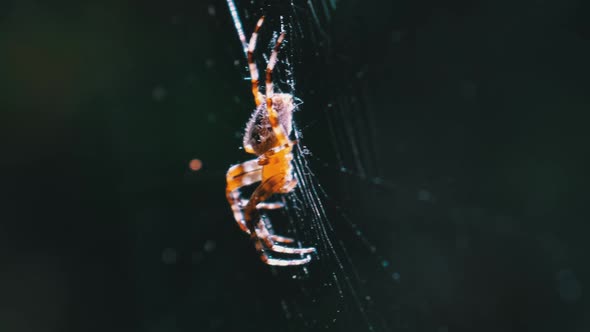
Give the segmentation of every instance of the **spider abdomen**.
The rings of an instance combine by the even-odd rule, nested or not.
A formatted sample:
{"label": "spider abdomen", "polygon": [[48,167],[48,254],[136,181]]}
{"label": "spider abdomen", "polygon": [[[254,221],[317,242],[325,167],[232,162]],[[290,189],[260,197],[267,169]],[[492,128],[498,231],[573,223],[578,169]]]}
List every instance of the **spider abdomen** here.
{"label": "spider abdomen", "polygon": [[[252,116],[246,126],[243,143],[245,147],[250,145],[256,155],[261,155],[272,148],[279,145],[278,141],[271,126],[266,105],[266,103],[261,103],[258,108],[254,111]],[[294,109],[293,98],[290,94],[280,93],[282,94],[274,94],[272,98],[273,102],[273,108],[277,111],[279,123],[288,138],[292,130],[292,114]]]}

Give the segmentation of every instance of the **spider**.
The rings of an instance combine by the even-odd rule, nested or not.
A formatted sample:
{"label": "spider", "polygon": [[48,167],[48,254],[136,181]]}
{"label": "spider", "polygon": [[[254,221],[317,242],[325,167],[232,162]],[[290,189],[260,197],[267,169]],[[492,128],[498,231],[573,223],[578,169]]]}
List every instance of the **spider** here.
{"label": "spider", "polygon": [[[273,93],[272,72],[277,60],[279,48],[285,36],[284,31],[280,34],[270,56],[266,69],[266,96],[259,91],[259,73],[253,57],[259,30],[264,20],[264,15],[258,21],[247,46],[247,57],[256,108],[247,124],[243,140],[243,145],[246,152],[257,156],[257,158],[230,167],[226,176],[227,182],[226,195],[236,221],[243,232],[249,234],[262,261],[268,265],[283,266],[303,265],[309,263],[311,259],[310,253],[314,252],[316,248],[298,248],[285,245],[296,242],[294,239],[273,234],[271,222],[266,216],[262,215],[259,210],[269,210],[282,208],[283,204],[279,202],[266,202],[273,194],[288,194],[298,185],[294,176],[291,162],[293,158],[292,149],[295,143],[289,139],[292,129],[292,114],[295,108],[293,95],[285,93]],[[260,182],[248,200],[242,198],[240,188]],[[286,255],[298,255],[298,258],[274,258],[271,253],[278,253]]]}

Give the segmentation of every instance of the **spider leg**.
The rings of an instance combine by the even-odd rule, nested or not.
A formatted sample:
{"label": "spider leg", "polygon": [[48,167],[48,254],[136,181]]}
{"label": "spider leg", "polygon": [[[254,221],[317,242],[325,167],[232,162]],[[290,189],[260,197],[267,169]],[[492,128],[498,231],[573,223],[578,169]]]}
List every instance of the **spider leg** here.
{"label": "spider leg", "polygon": [[269,234],[269,238],[274,241],[280,243],[293,243],[296,241],[295,240],[291,238],[278,235],[275,235],[273,229],[272,224],[269,219],[267,215],[262,215],[259,222],[259,226],[257,227],[264,228]]}
{"label": "spider leg", "polygon": [[311,261],[311,256],[308,255],[303,258],[297,259],[285,259],[271,258],[265,253],[261,242],[255,242],[255,246],[259,253],[260,253],[260,257],[263,262],[268,265],[275,266],[290,266],[305,265]]}
{"label": "spider leg", "polygon": [[273,252],[288,254],[307,254],[315,251],[315,248],[295,248],[282,246],[274,243],[267,228],[262,221],[255,225],[253,220],[262,220],[256,207],[259,203],[266,200],[275,193],[279,193],[284,185],[284,174],[278,174],[269,178],[258,186],[252,194],[250,199],[244,210],[244,217],[252,239],[262,259],[266,264],[284,266],[306,264],[311,260],[311,256],[307,255],[306,257],[299,259],[278,259],[269,257],[264,250],[266,249]]}
{"label": "spider leg", "polygon": [[[262,209],[269,210],[274,210],[279,209],[284,207],[284,204],[280,202],[261,202],[255,207],[260,210]],[[241,202],[242,206],[244,206],[248,204],[248,200],[242,198]]]}
{"label": "spider leg", "polygon": [[253,53],[255,49],[259,30],[264,20],[264,15],[258,21],[249,41],[247,52],[247,57],[251,78],[252,88],[252,92],[254,96],[256,107],[258,107],[262,102],[262,96],[259,90],[259,75],[258,70],[253,58]]}
{"label": "spider leg", "polygon": [[262,231],[264,231],[268,233],[267,238],[274,242],[286,244],[287,243],[293,243],[296,241],[292,238],[286,237],[274,234],[273,231],[271,223],[267,216],[262,216],[258,227],[262,229]]}
{"label": "spider leg", "polygon": [[293,178],[284,185],[281,189],[281,193],[285,194],[290,192],[294,190],[294,189],[297,185],[297,180]]}
{"label": "spider leg", "polygon": [[281,243],[294,243],[295,240],[294,239],[282,236],[271,234],[270,237],[273,241]]}
{"label": "spider leg", "polygon": [[[262,167],[257,164],[257,158],[237,165],[232,166],[228,171],[226,176],[227,182],[226,196],[231,207],[235,219],[242,231],[250,235],[250,231],[246,225],[244,218],[243,207],[248,204],[248,200],[243,199],[240,194],[240,188],[261,181],[262,175],[261,171]],[[257,204],[256,209],[278,209],[284,207],[283,202],[276,202],[270,203],[262,202]],[[275,242],[289,243],[293,243],[295,240],[285,237],[275,235],[271,233],[268,237]]]}
{"label": "spider leg", "polygon": [[270,57],[267,65],[266,72],[266,97],[267,109],[269,121],[272,127],[278,142],[281,146],[289,143],[287,135],[282,127],[279,122],[278,115],[276,111],[273,107],[273,103],[272,99],[274,94],[273,89],[272,76],[272,72],[277,61],[278,53],[281,44],[286,34],[282,32],[277,40]]}
{"label": "spider leg", "polygon": [[289,254],[304,254],[308,253],[315,252],[315,248],[297,248],[284,246],[276,244],[271,235],[268,229],[261,221],[257,229],[257,235],[262,241],[265,247],[270,250],[274,252]]}
{"label": "spider leg", "polygon": [[283,184],[282,182],[283,174],[279,174],[272,176],[260,184],[255,190],[252,194],[244,210],[244,217],[249,229],[254,233],[255,229],[254,219],[259,220],[259,216],[258,211],[256,207],[259,203],[263,202],[269,198],[275,193],[279,193],[281,188]]}
{"label": "spider leg", "polygon": [[240,195],[240,188],[261,181],[261,172],[262,168],[258,163],[257,159],[253,159],[237,165],[231,166],[226,175],[227,186],[226,189],[226,198],[231,206],[234,218],[242,231],[249,234],[250,232],[246,224],[244,217],[243,208],[246,204],[243,204],[243,201]]}

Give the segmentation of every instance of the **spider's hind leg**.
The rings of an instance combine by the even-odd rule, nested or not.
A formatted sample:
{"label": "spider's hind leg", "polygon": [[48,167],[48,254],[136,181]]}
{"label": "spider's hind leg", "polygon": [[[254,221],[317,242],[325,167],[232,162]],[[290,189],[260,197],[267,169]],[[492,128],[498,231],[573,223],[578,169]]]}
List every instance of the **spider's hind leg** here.
{"label": "spider's hind leg", "polygon": [[[246,223],[243,209],[250,202],[243,198],[240,193],[241,188],[255,183],[261,181],[262,174],[261,173],[262,168],[258,164],[257,159],[253,159],[237,165],[232,166],[228,171],[226,177],[227,182],[226,197],[231,206],[234,218],[241,230],[250,235],[250,231]],[[256,210],[266,210],[279,209],[284,207],[284,203],[280,202],[261,202],[256,205]],[[281,243],[294,243],[293,239],[272,234],[272,227],[269,220],[264,224],[270,228],[269,237],[273,241]],[[268,219],[264,216],[259,220],[263,221]]]}
{"label": "spider's hind leg", "polygon": [[[258,238],[262,241],[264,246],[269,250],[273,252],[287,254],[306,254],[310,253],[315,252],[315,248],[300,248],[284,246],[276,243],[281,243],[275,240],[277,238],[271,232],[267,226],[265,226],[264,221],[260,221],[258,225],[256,233]],[[278,238],[283,239],[292,240],[292,239],[281,237]],[[289,241],[285,243],[290,243]]]}
{"label": "spider's hind leg", "polygon": [[[284,254],[294,254],[301,255],[315,252],[315,248],[311,247],[307,248],[297,248],[284,246],[276,239],[287,240],[283,243],[292,243],[291,239],[282,237],[276,237],[268,230],[272,228],[269,220],[262,216],[256,206],[261,202],[271,197],[273,193],[280,192],[281,187],[284,185],[282,179],[283,175],[279,174],[272,177],[260,184],[252,194],[247,206],[244,208],[244,215],[251,237],[254,242],[256,248],[260,254],[261,258],[266,264],[283,266],[307,264],[312,258],[308,255],[300,259],[280,259],[267,256],[267,251]],[[270,224],[267,227],[266,223]]]}
{"label": "spider's hind leg", "polygon": [[261,258],[265,264],[275,266],[292,266],[303,265],[308,264],[311,260],[311,256],[306,256],[305,258],[297,259],[284,259],[270,258],[264,254],[264,258],[262,255]]}
{"label": "spider's hind leg", "polygon": [[[258,226],[261,230],[261,232],[265,232],[268,233],[268,239],[275,242],[280,243],[293,243],[296,241],[292,238],[291,238],[274,234],[274,231],[272,225],[269,218],[265,215],[261,215],[260,221]],[[277,204],[281,204],[282,208],[284,205],[281,203],[274,203]]]}

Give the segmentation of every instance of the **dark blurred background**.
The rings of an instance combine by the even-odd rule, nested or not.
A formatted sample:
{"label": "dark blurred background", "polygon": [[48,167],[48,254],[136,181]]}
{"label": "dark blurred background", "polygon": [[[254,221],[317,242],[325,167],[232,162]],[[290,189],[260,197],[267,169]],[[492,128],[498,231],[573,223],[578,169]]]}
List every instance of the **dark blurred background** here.
{"label": "dark blurred background", "polygon": [[[348,271],[340,271],[333,256],[314,261],[307,271],[271,269],[260,263],[250,242],[236,227],[224,196],[226,168],[249,158],[240,148],[241,132],[253,108],[243,58],[225,1],[58,1],[8,0],[0,1],[0,96],[2,144],[3,195],[0,219],[0,331],[365,331],[372,325],[376,331],[590,331],[589,283],[588,140],[590,93],[590,4],[582,0],[462,1],[278,1],[237,2],[248,35],[258,15],[267,14],[265,50],[272,31],[278,31],[280,14],[293,24],[283,52],[290,59],[298,95],[304,102],[296,116],[317,182],[323,186],[334,242],[347,249]],[[345,286],[343,298],[333,284],[323,292],[325,273],[353,280],[355,293]],[[202,162],[202,169],[193,172],[188,163],[196,158]]]}

